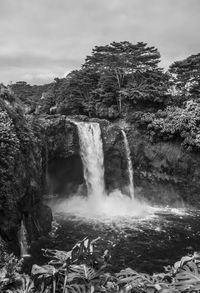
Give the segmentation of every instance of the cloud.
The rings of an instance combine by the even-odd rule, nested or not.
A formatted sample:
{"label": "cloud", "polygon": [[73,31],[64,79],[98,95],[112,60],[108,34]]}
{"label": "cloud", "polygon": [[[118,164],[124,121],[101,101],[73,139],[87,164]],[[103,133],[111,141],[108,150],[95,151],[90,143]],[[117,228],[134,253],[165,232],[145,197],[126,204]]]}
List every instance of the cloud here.
{"label": "cloud", "polygon": [[74,0],[33,0],[1,0],[0,19],[0,80],[6,83],[10,81],[24,80],[40,83],[46,82],[56,76],[62,76],[66,72],[78,68],[95,45],[106,44],[115,41],[127,40],[131,42],[144,41],[151,45],[155,45],[160,50],[162,57],[162,65],[166,67],[175,60],[184,58],[191,54],[198,53],[200,49],[200,40],[198,34],[198,30],[200,22],[200,0],[194,0]]}

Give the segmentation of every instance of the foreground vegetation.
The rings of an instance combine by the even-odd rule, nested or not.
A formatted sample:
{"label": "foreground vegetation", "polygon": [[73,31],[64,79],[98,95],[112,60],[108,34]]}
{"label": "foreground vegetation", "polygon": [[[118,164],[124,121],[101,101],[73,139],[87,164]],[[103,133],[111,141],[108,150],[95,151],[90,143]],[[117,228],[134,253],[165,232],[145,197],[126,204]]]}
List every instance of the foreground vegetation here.
{"label": "foreground vegetation", "polygon": [[43,252],[50,260],[47,265],[39,266],[34,264],[30,276],[20,273],[22,265],[22,260],[18,260],[14,255],[9,255],[1,249],[0,260],[0,292],[5,293],[69,293],[104,292],[116,293],[119,292],[148,293],[161,292],[165,293],[182,292],[200,292],[200,255],[197,253],[187,255],[173,265],[165,267],[165,272],[151,275],[139,273],[130,268],[123,269],[119,273],[113,274],[109,273],[110,268],[109,264],[110,256],[108,249],[104,251],[103,256],[98,250],[97,239],[90,241],[87,237],[74,246],[71,251],[45,250]]}

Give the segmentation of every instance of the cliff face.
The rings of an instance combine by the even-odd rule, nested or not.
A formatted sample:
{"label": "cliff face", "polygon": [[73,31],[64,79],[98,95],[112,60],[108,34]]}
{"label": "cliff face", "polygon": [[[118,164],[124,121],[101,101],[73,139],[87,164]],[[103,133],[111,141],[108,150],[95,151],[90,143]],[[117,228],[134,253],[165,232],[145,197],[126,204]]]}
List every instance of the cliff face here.
{"label": "cliff face", "polygon": [[[13,250],[19,254],[19,247],[17,247],[18,239],[18,231],[23,218],[30,237],[45,232],[51,227],[51,213],[49,209],[42,204],[41,199],[42,158],[41,155],[41,149],[37,139],[31,129],[28,119],[25,118],[22,108],[6,87],[1,87],[0,92],[0,179],[0,233]],[[41,217],[44,212],[46,212],[45,218]]]}
{"label": "cliff face", "polygon": [[42,122],[44,126],[45,130],[46,144],[46,159],[47,163],[46,168],[46,192],[50,194],[57,195],[65,197],[77,192],[78,186],[84,183],[83,174],[83,168],[79,151],[79,143],[78,132],[75,124],[70,121],[66,116],[58,115],[53,116],[46,116]]}
{"label": "cliff face", "polygon": [[99,123],[102,131],[102,136],[104,148],[105,162],[105,179],[107,191],[111,191],[116,188],[122,189],[128,184],[127,165],[124,144],[121,129],[105,120],[93,119],[89,120],[86,116],[77,116],[69,118],[61,115],[51,115],[43,117],[35,117],[24,115],[22,108],[18,102],[14,99],[9,101],[7,95],[2,95],[0,99],[0,150],[1,154],[0,161],[0,233],[7,243],[11,250],[19,254],[18,237],[18,233],[22,219],[24,221],[28,234],[30,242],[40,235],[48,233],[51,227],[51,223],[52,217],[50,209],[42,203],[44,198],[44,193],[64,197],[70,196],[79,192],[86,195],[86,189],[83,171],[83,166],[80,154],[80,147],[77,126],[72,120],[77,121],[90,121]]}
{"label": "cliff face", "polygon": [[200,191],[200,158],[199,154],[190,153],[183,150],[179,144],[168,142],[151,143],[147,136],[134,128],[131,128],[128,133],[128,137],[131,150],[133,166],[134,166],[134,179],[136,187],[136,193],[138,197],[144,197],[153,202],[159,204],[167,204],[176,206],[179,206],[184,203],[197,206],[199,205]]}
{"label": "cliff face", "polygon": [[125,146],[123,137],[121,129],[117,126],[110,123],[106,126],[105,126],[100,123],[102,131],[102,136],[104,148],[104,156],[105,178],[105,182],[108,192],[110,192],[115,189],[120,189],[123,193],[128,195],[126,187],[128,186],[129,182],[128,170]]}
{"label": "cliff face", "polygon": [[47,186],[48,192],[56,194],[66,197],[78,192],[78,188],[81,194],[86,194],[86,188],[84,179],[83,168],[79,150],[80,150],[78,132],[77,127],[73,121],[98,122],[101,128],[104,151],[105,183],[108,191],[118,188],[122,189],[128,183],[127,164],[123,139],[122,133],[120,128],[110,123],[106,120],[96,119],[90,119],[84,116],[78,116],[68,117],[60,115],[56,115],[54,116],[49,116],[44,119],[45,130],[47,142],[48,163]]}
{"label": "cliff face", "polygon": [[[79,151],[80,147],[77,127],[73,121],[89,121],[99,123],[101,128],[104,152],[105,181],[108,192],[117,189],[121,189],[123,193],[127,193],[126,187],[129,182],[127,170],[127,162],[123,135],[119,126],[102,119],[90,119],[84,116],[78,116],[68,117],[60,115],[50,115],[45,117],[41,123],[43,125],[46,138],[46,153],[45,155],[47,163],[46,168],[46,192],[52,194],[57,194],[65,197],[77,193],[86,194],[86,189],[83,172],[83,167]],[[129,142],[134,170],[134,183],[136,191],[136,196],[147,199],[152,203],[178,206],[185,203],[193,205],[197,205],[199,201],[200,180],[200,159],[198,154],[188,153],[183,150],[179,144],[168,142],[151,143],[147,135],[132,126],[127,133],[128,140]]]}

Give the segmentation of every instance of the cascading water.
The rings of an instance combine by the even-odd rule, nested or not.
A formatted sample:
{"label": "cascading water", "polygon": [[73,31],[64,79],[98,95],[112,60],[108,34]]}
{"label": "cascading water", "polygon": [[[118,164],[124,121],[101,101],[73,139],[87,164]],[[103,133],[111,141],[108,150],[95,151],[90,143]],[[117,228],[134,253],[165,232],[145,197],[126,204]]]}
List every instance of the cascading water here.
{"label": "cascading water", "polygon": [[28,257],[31,255],[28,252],[28,248],[27,233],[23,220],[21,222],[20,232],[19,230],[19,236],[20,250],[20,254],[22,258]]}
{"label": "cascading water", "polygon": [[[81,187],[76,195],[60,200],[58,198],[52,206],[52,208],[55,213],[55,219],[59,222],[62,218],[61,224],[57,232],[55,243],[59,243],[64,251],[69,248],[66,239],[70,238],[70,241],[77,241],[87,235],[91,238],[99,236],[103,243],[101,248],[105,250],[105,245],[112,248],[112,264],[115,269],[118,264],[120,269],[126,266],[137,266],[141,257],[145,260],[145,264],[142,270],[148,269],[154,265],[157,269],[161,259],[159,253],[159,259],[154,258],[152,264],[148,265],[152,256],[152,251],[157,250],[163,251],[163,262],[162,266],[166,264],[171,256],[168,246],[175,251],[181,247],[174,242],[175,246],[171,246],[173,241],[172,233],[179,235],[181,231],[176,227],[183,225],[181,235],[185,234],[185,238],[188,243],[189,240],[188,233],[185,232],[185,219],[181,216],[185,215],[185,211],[172,211],[172,218],[168,211],[163,211],[163,215],[160,214],[160,208],[152,208],[138,200],[134,197],[133,174],[133,169],[131,161],[130,150],[126,134],[122,129],[123,146],[126,152],[127,167],[127,171],[129,179],[129,191],[130,197],[123,194],[119,190],[115,190],[111,193],[107,194],[105,189],[104,176],[104,157],[100,126],[96,123],[80,122],[70,121],[77,126],[79,136],[80,150],[80,154],[83,166],[85,182],[87,186],[88,196],[81,194]],[[166,240],[168,244],[159,246],[158,247],[157,238]],[[149,246],[149,240],[151,237],[151,246]],[[194,223],[193,218],[190,223]],[[191,237],[192,243],[195,241]],[[173,216],[177,213],[176,218]]]}
{"label": "cascading water", "polygon": [[134,192],[133,175],[133,168],[131,159],[131,155],[128,141],[126,134],[124,130],[122,130],[123,138],[124,138],[124,142],[126,153],[128,169],[129,183],[129,193],[131,198],[133,199],[134,197]]}
{"label": "cascading water", "polygon": [[105,192],[104,171],[104,160],[103,145],[101,137],[101,130],[99,124],[94,122],[77,122],[69,120],[77,126],[80,146],[80,153],[84,170],[84,176],[87,188],[88,196],[84,198],[81,193],[72,196],[71,198],[59,201],[51,206],[54,211],[89,218],[109,218],[119,216],[132,217],[142,217],[147,215],[147,205],[138,201],[134,197],[133,179],[132,176],[133,175],[130,155],[130,151],[125,133],[123,134],[125,147],[127,154],[127,164],[128,166],[130,197],[122,194],[120,190],[115,190],[108,194]]}
{"label": "cascading water", "polygon": [[104,159],[103,146],[101,136],[101,132],[100,127],[98,123],[88,123],[80,122],[76,123],[78,130],[80,145],[80,153],[83,164],[84,170],[84,176],[87,187],[89,197],[94,197],[98,200],[105,196],[104,170]]}

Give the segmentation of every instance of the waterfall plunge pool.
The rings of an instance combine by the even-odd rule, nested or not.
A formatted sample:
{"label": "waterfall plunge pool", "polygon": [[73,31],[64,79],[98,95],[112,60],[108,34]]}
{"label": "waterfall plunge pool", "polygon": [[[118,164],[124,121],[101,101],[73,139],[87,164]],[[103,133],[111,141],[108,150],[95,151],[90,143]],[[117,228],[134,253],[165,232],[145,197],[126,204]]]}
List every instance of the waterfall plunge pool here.
{"label": "waterfall plunge pool", "polygon": [[27,270],[33,263],[42,264],[49,261],[42,256],[41,248],[55,249],[68,251],[78,241],[88,236],[92,239],[99,237],[101,238],[99,245],[102,252],[109,248],[112,257],[111,260],[112,270],[117,271],[126,267],[130,267],[138,271],[150,273],[163,271],[163,266],[172,264],[187,253],[188,248],[198,251],[200,247],[200,211],[184,209],[160,208],[152,208],[145,204],[138,201],[134,196],[133,171],[130,151],[126,134],[122,130],[122,136],[125,147],[129,181],[128,194],[124,195],[120,190],[108,194],[105,187],[105,181],[103,143],[101,136],[101,130],[98,123],[74,122],[78,128],[80,148],[80,154],[83,166],[83,172],[84,178],[87,188],[87,196],[83,197],[79,195],[74,196],[69,199],[63,199],[59,202],[50,202],[54,215],[55,223],[57,223],[57,229],[55,233],[51,233],[48,237],[42,237],[35,242],[31,246],[30,252],[32,256],[27,262]]}
{"label": "waterfall plunge pool", "polygon": [[111,265],[114,272],[126,267],[130,267],[138,271],[150,273],[163,271],[163,266],[171,265],[183,256],[187,254],[188,247],[196,251],[200,250],[200,212],[194,210],[162,208],[155,208],[153,213],[143,218],[126,217],[100,218],[85,218],[65,213],[57,213],[53,216],[57,224],[57,229],[54,235],[49,235],[49,237],[41,237],[37,242],[33,243],[30,250],[31,258],[26,261],[26,268],[29,269],[33,263],[42,264],[49,261],[42,256],[41,248],[59,249],[68,251],[78,241],[88,236],[92,239],[101,237],[98,245],[102,251],[109,248],[111,255]]}

